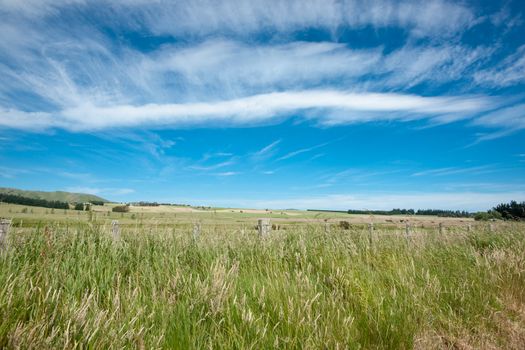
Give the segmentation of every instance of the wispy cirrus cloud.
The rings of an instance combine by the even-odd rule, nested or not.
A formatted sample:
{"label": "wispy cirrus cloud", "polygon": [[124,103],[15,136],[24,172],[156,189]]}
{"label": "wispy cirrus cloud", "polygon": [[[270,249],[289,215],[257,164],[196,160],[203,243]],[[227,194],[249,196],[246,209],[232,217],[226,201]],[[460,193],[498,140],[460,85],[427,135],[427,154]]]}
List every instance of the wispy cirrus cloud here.
{"label": "wispy cirrus cloud", "polygon": [[218,163],[206,165],[193,165],[189,166],[190,169],[204,171],[209,171],[218,169],[226,167],[235,164],[235,160],[232,158]]}
{"label": "wispy cirrus cloud", "polygon": [[0,166],[0,177],[6,179],[13,179],[21,175],[30,173],[30,171],[25,169],[21,169],[9,167],[6,167]]}
{"label": "wispy cirrus cloud", "polygon": [[419,177],[424,176],[445,176],[461,174],[466,174],[475,175],[484,174],[497,171],[499,170],[493,165],[481,165],[483,166],[467,167],[448,167],[433,169],[426,170],[413,173],[411,176]]}
{"label": "wispy cirrus cloud", "polygon": [[265,146],[259,150],[255,152],[253,152],[252,157],[256,160],[270,156],[276,152],[277,147],[281,142],[281,140],[279,139]]}
{"label": "wispy cirrus cloud", "polygon": [[239,172],[230,171],[226,172],[220,172],[215,174],[215,175],[223,177],[227,177],[242,174]]}
{"label": "wispy cirrus cloud", "polygon": [[477,125],[481,125],[491,127],[504,127],[510,129],[520,129],[525,128],[525,104],[519,104],[514,106],[503,108],[498,110],[482,116],[472,122]]}
{"label": "wispy cirrus cloud", "polygon": [[476,82],[481,84],[485,84],[498,87],[505,87],[525,82],[525,45],[521,45],[515,52],[508,56],[494,67],[492,67],[480,70],[474,73],[473,77]]}
{"label": "wispy cirrus cloud", "polygon": [[[22,2],[10,0],[3,0],[2,5],[3,11],[32,19],[40,17],[55,15],[70,5],[82,10],[89,6],[102,7],[113,16],[110,25],[117,21],[120,25],[136,26],[145,25],[153,34],[184,35],[202,36],[216,33],[243,36],[268,31],[293,32],[304,28],[313,27],[335,32],[340,27],[360,28],[370,26],[377,28],[396,27],[404,28],[415,36],[429,36],[434,35],[449,36],[473,24],[476,20],[476,15],[472,9],[460,3],[443,0],[424,2],[409,0],[399,1],[381,0],[366,3],[355,0],[330,1],[314,0],[306,3],[299,0],[290,0],[285,2],[274,0],[259,2],[236,0],[229,0],[218,2],[210,0],[192,1],[160,1],[128,0],[116,2],[104,0],[87,1],[81,0],[38,1],[30,0]],[[129,16],[125,22],[122,13]]]}
{"label": "wispy cirrus cloud", "polygon": [[323,28],[334,32],[340,27],[361,28],[369,25],[376,28],[395,27],[405,28],[416,36],[440,35],[449,36],[470,25],[475,21],[475,16],[469,8],[457,3],[438,0],[430,2],[406,1],[398,2],[383,0],[367,3],[352,0],[334,1],[313,0],[307,3],[297,0],[282,2],[275,0],[263,2],[249,2],[238,0],[229,0],[220,2],[209,1],[189,2],[179,2],[162,7],[163,12],[159,10],[146,13],[143,18],[156,33],[179,35],[183,34],[204,35],[216,33],[244,35],[257,33],[268,30],[277,30],[283,32],[291,32],[310,27]]}
{"label": "wispy cirrus cloud", "polygon": [[482,116],[470,122],[474,125],[482,126],[496,131],[493,131],[488,133],[484,133],[478,136],[478,141],[490,140],[502,137],[521,130],[525,129],[525,104],[518,104],[514,106],[502,108]]}
{"label": "wispy cirrus cloud", "polygon": [[295,150],[288,153],[282,156],[277,159],[279,161],[289,159],[298,155],[312,151],[318,149],[327,145],[328,143],[325,142],[317,145],[305,148]]}
{"label": "wispy cirrus cloud", "polygon": [[[225,101],[159,105],[149,104],[140,106],[124,105],[107,107],[83,106],[64,110],[57,113],[25,112],[14,110],[0,110],[0,126],[19,128],[40,128],[59,127],[71,130],[97,130],[115,127],[130,127],[142,125],[153,126],[198,126],[204,124],[227,123],[233,126],[267,123],[279,117],[287,116],[300,111],[309,111],[308,117],[318,119],[321,124],[332,125],[382,120],[394,120],[403,121],[419,119],[429,119],[439,116],[451,114],[464,118],[468,118],[489,108],[493,108],[494,103],[490,98],[481,96],[475,97],[423,97],[414,95],[385,93],[355,93],[333,90],[310,90],[272,93]],[[312,114],[313,111],[336,111],[332,114]]]}
{"label": "wispy cirrus cloud", "polygon": [[106,188],[86,187],[68,187],[65,191],[79,193],[84,193],[96,195],[102,195],[102,196],[106,195],[108,196],[113,195],[117,196],[129,194],[136,192],[134,189],[126,188]]}

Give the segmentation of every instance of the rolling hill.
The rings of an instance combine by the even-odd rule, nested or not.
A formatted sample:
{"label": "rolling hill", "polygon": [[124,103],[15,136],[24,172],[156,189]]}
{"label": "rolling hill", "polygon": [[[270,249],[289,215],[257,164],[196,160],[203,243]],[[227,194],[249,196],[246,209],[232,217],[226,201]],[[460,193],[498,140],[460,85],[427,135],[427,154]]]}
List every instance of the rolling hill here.
{"label": "rolling hill", "polygon": [[42,199],[50,201],[57,201],[73,203],[84,202],[96,201],[109,202],[109,201],[96,195],[80,193],[76,193],[61,191],[46,192],[44,191],[31,191],[9,188],[0,188],[0,193],[2,193],[30,198]]}

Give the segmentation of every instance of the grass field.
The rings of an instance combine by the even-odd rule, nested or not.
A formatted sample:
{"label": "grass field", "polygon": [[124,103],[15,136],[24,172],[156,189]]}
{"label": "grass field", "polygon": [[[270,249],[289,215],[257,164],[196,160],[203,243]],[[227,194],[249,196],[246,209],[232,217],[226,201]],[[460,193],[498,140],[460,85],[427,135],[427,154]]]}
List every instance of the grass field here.
{"label": "grass field", "polygon": [[150,225],[162,225],[185,224],[198,221],[208,224],[223,224],[227,225],[250,224],[255,224],[258,218],[266,217],[282,224],[296,224],[346,221],[357,224],[378,223],[395,226],[402,226],[407,222],[415,225],[432,227],[442,223],[448,226],[475,224],[472,219],[462,218],[440,218],[432,216],[408,216],[398,215],[394,216],[378,215],[358,215],[335,212],[323,212],[296,210],[257,210],[230,208],[215,208],[207,209],[187,207],[168,206],[148,207],[131,207],[130,213],[116,213],[111,211],[114,206],[119,204],[109,203],[103,206],[93,206],[93,212],[57,209],[53,210],[46,208],[0,203],[0,217],[10,218],[19,223],[29,226],[48,221],[65,223],[87,222],[93,219],[99,222],[109,222],[117,220],[126,225],[133,225],[139,223]]}
{"label": "grass field", "polygon": [[[161,213],[150,213],[141,219],[124,218],[120,241],[112,240],[108,217],[100,214],[89,222],[85,213],[55,211],[46,215],[44,208],[34,208],[33,213],[18,213],[19,206],[6,206],[2,210],[11,210],[12,218],[25,220],[26,224],[11,227],[7,247],[0,257],[0,348],[89,348],[264,349],[268,348],[305,349],[405,349],[409,348],[522,349],[525,342],[525,231],[524,224],[498,224],[492,233],[481,225],[468,232],[464,226],[448,224],[445,234],[433,229],[415,229],[409,238],[397,226],[377,225],[371,236],[366,225],[353,225],[347,231],[334,224],[328,233],[321,221],[291,222],[262,239],[250,223],[255,219],[247,213],[202,213],[203,231],[196,240],[192,235],[192,216],[175,217],[173,223],[155,224]],[[299,216],[316,215],[302,212]]]}

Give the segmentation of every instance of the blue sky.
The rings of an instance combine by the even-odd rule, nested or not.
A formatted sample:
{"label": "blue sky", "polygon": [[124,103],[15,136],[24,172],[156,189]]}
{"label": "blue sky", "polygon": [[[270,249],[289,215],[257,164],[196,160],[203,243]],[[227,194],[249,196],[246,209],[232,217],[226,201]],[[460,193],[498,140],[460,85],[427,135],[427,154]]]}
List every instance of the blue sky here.
{"label": "blue sky", "polygon": [[40,0],[0,0],[0,186],[44,190],[64,190],[94,193],[115,201],[148,200],[152,201],[240,207],[354,209],[429,208],[481,210],[509,200],[525,200],[525,4],[521,1],[332,1],[326,0],[252,1]]}

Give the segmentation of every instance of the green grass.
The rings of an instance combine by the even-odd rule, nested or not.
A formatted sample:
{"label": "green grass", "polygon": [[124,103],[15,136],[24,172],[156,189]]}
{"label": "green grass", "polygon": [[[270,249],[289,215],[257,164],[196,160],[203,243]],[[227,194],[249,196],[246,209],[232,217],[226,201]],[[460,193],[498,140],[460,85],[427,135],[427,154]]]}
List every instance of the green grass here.
{"label": "green grass", "polygon": [[[523,226],[510,226],[498,233],[451,231],[445,235],[430,233],[416,235],[409,241],[394,231],[376,232],[371,246],[367,231],[358,228],[348,231],[334,229],[326,234],[322,226],[300,225],[273,232],[270,238],[260,239],[254,230],[241,230],[236,226],[205,225],[198,241],[193,240],[190,225],[164,226],[124,226],[120,242],[113,242],[107,226],[80,223],[68,227],[48,224],[47,228],[12,228],[8,249],[0,258],[0,348],[87,348],[264,349],[268,348],[301,349],[370,349],[445,348],[467,344],[475,348],[512,348],[523,337],[525,295],[525,239]],[[520,332],[510,332],[509,324],[516,325]]]}

